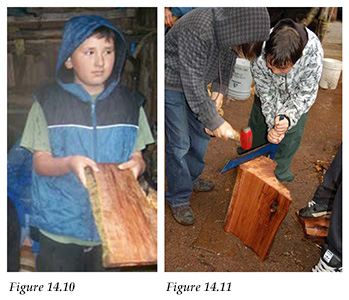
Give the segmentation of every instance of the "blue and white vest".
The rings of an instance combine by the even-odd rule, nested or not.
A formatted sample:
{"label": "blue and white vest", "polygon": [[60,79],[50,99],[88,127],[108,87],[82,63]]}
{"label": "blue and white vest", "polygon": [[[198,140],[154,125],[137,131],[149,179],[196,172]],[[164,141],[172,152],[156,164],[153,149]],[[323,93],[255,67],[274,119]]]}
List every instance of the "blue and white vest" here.
{"label": "blue and white vest", "polygon": [[[99,163],[121,163],[129,160],[133,152],[138,134],[138,121],[140,105],[127,88],[117,87],[104,99],[94,102],[84,102],[58,85],[54,84],[35,93],[34,97],[41,105],[48,125],[49,137],[53,157],[63,157],[77,155],[82,155],[90,158]],[[74,173],[56,177],[40,176],[33,171],[33,208],[32,225],[38,228],[54,234],[68,236],[87,241],[101,241],[94,220],[87,190],[83,186]]]}

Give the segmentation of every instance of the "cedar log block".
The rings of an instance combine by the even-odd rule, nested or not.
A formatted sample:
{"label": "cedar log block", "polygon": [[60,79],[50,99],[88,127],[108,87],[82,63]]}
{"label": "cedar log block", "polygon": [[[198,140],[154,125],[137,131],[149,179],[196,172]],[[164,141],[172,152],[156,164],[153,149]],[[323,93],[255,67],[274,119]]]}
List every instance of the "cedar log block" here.
{"label": "cedar log block", "polygon": [[282,221],[286,215],[291,199],[290,193],[287,188],[278,181],[274,174],[276,163],[268,158],[262,156],[240,165],[231,201],[228,210],[225,227],[225,231],[234,233],[244,244],[252,249],[263,260],[264,260],[278,228]]}
{"label": "cedar log block", "polygon": [[90,196],[90,200],[96,224],[102,241],[103,259],[103,264],[105,268],[116,267],[149,265],[156,264],[157,260],[157,214],[155,209],[151,207],[146,198],[137,181],[130,170],[119,170],[116,164],[97,164],[99,172],[95,172],[90,168],[86,168],[87,183]]}

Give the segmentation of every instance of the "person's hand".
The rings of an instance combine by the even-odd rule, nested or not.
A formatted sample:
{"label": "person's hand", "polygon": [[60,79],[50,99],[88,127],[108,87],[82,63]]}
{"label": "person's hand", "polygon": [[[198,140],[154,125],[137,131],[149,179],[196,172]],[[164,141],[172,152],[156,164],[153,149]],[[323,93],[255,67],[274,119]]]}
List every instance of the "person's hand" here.
{"label": "person's hand", "polygon": [[231,125],[226,121],[223,121],[225,122],[216,129],[212,131],[206,128],[205,130],[207,134],[221,138],[223,138],[226,140],[228,140],[229,136],[228,137],[228,132],[234,132],[234,131]]}
{"label": "person's hand", "polygon": [[289,127],[289,122],[287,118],[284,118],[284,119],[280,121],[280,116],[276,116],[278,117],[275,117],[275,123],[274,128],[276,132],[280,135],[285,134]]}
{"label": "person's hand", "polygon": [[100,171],[99,170],[96,162],[89,158],[84,156],[69,156],[71,157],[67,157],[68,161],[68,165],[71,172],[75,173],[78,178],[86,189],[87,185],[85,173],[85,169],[86,167],[90,167],[96,172]]}
{"label": "person's hand", "polygon": [[165,7],[164,15],[165,17],[165,26],[170,27],[171,27],[175,24],[174,23],[173,15],[169,7]]}
{"label": "person's hand", "polygon": [[285,134],[279,134],[273,127],[268,133],[268,134],[267,138],[269,142],[274,144],[278,144],[282,141],[285,136]]}
{"label": "person's hand", "polygon": [[218,112],[221,107],[222,107],[224,95],[220,93],[216,92],[212,92],[211,95],[211,99],[215,101],[215,104],[217,109]]}
{"label": "person's hand", "polygon": [[132,156],[130,160],[126,162],[119,165],[118,168],[122,170],[131,170],[133,174],[136,179],[145,171],[146,166],[141,152],[135,152]]}

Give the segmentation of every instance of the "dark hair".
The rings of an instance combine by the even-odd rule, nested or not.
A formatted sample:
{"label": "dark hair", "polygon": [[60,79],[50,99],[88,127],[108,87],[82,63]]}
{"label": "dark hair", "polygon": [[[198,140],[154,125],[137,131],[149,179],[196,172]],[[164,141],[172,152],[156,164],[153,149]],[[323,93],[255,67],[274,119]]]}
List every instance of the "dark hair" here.
{"label": "dark hair", "polygon": [[287,26],[282,26],[275,29],[271,34],[269,39],[266,43],[265,50],[265,56],[268,60],[271,65],[279,68],[283,68],[290,64],[295,64],[302,55],[303,47],[302,39],[300,35],[294,28]]}
{"label": "dark hair", "polygon": [[234,51],[238,56],[242,56],[250,61],[254,61],[261,53],[263,44],[263,41],[259,41],[261,42],[249,43],[237,46],[233,46],[229,48]]}
{"label": "dark hair", "polygon": [[94,36],[99,39],[106,38],[108,42],[112,39],[115,42],[116,37],[115,34],[114,30],[113,30],[108,27],[104,26],[99,26],[101,27],[96,28],[90,35],[89,37]]}
{"label": "dark hair", "polygon": [[258,42],[245,44],[244,43],[241,47],[243,55],[249,60],[252,61],[256,59],[261,54],[263,43],[263,41]]}

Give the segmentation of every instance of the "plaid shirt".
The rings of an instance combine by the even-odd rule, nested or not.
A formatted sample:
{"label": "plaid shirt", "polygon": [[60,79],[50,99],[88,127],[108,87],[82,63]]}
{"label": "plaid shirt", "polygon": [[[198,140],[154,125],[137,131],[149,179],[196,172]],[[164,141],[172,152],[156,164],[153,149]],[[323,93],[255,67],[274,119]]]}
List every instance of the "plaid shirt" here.
{"label": "plaid shirt", "polygon": [[231,51],[229,47],[260,41],[267,40],[269,36],[270,26],[269,16],[265,8],[200,8],[192,11],[183,16],[166,35],[165,40],[165,88],[183,92],[192,111],[197,114],[200,121],[208,128],[213,130],[219,127],[224,121],[219,115],[214,103],[209,96],[207,90],[207,85],[213,82],[211,90],[226,94],[236,58],[235,52]]}

